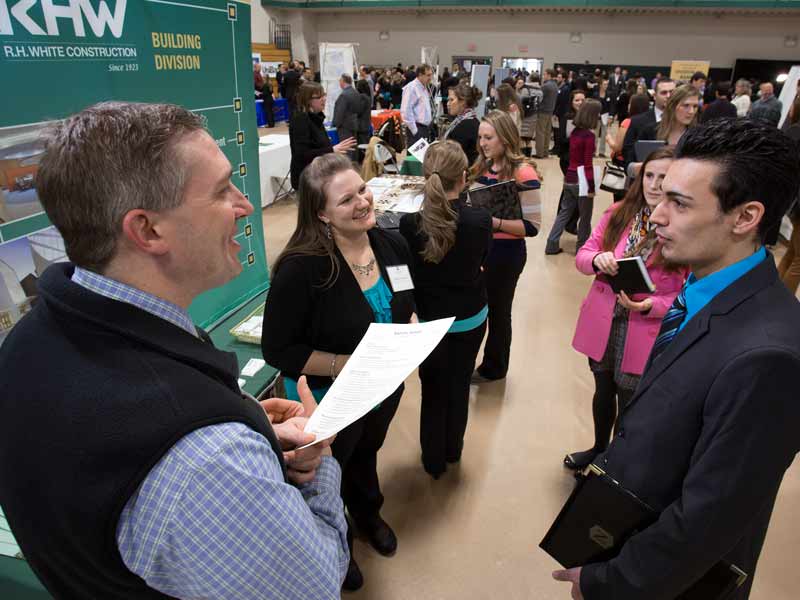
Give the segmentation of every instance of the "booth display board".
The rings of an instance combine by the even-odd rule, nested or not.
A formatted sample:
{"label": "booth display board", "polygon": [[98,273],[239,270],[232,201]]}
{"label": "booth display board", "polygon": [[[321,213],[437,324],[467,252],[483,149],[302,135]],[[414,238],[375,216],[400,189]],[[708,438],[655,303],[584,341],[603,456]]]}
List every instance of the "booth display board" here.
{"label": "booth display board", "polygon": [[779,127],[783,127],[791,107],[798,92],[798,82],[800,79],[800,65],[794,65],[789,71],[787,79],[783,84],[779,98],[782,104],[782,113]]}
{"label": "booth display board", "polygon": [[333,118],[335,102],[341,92],[339,81],[342,74],[347,74],[352,77],[357,67],[356,44],[350,43],[320,43],[319,47],[321,83],[327,94],[325,109],[326,122]]}
{"label": "booth display board", "polygon": [[486,108],[486,103],[487,99],[486,95],[488,88],[489,81],[490,65],[480,64],[479,65],[473,64],[471,70],[471,76],[470,85],[478,88],[483,94],[483,95],[476,108],[476,114],[480,119],[484,116]]}
{"label": "booth display board", "polygon": [[495,69],[494,74],[494,84],[495,88],[499,87],[503,82],[503,80],[511,76],[511,68],[499,68]]}
{"label": "booth display board", "polygon": [[[4,11],[5,2],[0,1],[0,78],[7,83],[0,113],[0,319],[0,342],[36,299],[36,280],[50,263],[67,260],[63,242],[43,211],[36,192],[36,173],[43,149],[39,134],[50,124],[97,102],[112,100],[175,103],[204,116],[210,133],[232,164],[235,183],[255,207],[260,207],[258,144],[252,83],[253,58],[251,50],[250,3],[222,0],[187,0],[168,2],[159,0],[41,3],[17,3],[11,11]],[[269,286],[260,209],[248,217],[239,221],[237,239],[242,247],[239,256],[244,271],[233,282],[199,296],[189,309],[193,320],[202,327],[210,326]]]}
{"label": "booth display board", "polygon": [[710,68],[710,61],[700,61],[694,60],[690,61],[678,60],[673,60],[671,64],[670,78],[676,81],[682,81],[689,82],[694,74],[699,71],[708,76]]}

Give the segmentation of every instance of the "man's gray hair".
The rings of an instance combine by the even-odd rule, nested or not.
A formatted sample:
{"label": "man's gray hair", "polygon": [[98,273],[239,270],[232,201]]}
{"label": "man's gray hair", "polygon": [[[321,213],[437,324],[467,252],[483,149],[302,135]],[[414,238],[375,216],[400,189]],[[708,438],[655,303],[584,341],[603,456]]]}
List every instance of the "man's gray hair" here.
{"label": "man's gray hair", "polygon": [[58,123],[45,134],[45,149],[36,177],[36,186],[39,198],[49,218],[62,235],[69,258],[76,265],[101,273],[115,254],[125,214],[134,209],[161,211],[172,209],[181,204],[188,173],[188,160],[179,153],[176,146],[186,134],[204,129],[205,122],[202,117],[176,105],[117,102],[103,102],[92,106]]}

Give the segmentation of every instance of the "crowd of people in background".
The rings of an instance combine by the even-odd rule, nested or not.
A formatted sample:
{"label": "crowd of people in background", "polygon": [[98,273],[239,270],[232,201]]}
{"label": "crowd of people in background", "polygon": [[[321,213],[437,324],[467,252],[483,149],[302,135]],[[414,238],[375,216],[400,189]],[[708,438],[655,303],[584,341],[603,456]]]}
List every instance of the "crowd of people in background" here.
{"label": "crowd of people in background", "polygon": [[[331,115],[323,115],[326,92],[315,73],[301,61],[281,65],[275,76],[277,87],[256,68],[254,72],[256,95],[271,107],[274,92],[288,100],[292,143],[292,183],[296,190],[301,170],[320,154],[339,151],[354,160],[362,160],[373,134],[370,118],[373,109],[399,109],[405,132],[405,147],[420,139],[457,141],[472,166],[480,156],[478,105],[485,101],[484,114],[494,110],[507,115],[516,129],[520,156],[541,159],[556,155],[565,178],[556,218],[546,244],[545,254],[561,253],[560,236],[565,232],[578,236],[578,250],[591,234],[591,207],[595,184],[591,166],[593,158],[603,158],[626,171],[630,187],[643,163],[634,156],[637,141],[661,141],[673,148],[689,128],[721,118],[750,118],[778,127],[783,108],[772,83],[740,79],[735,82],[710,80],[704,72],[696,72],[686,81],[675,81],[659,72],[652,79],[618,66],[613,71],[554,68],[545,69],[540,73],[514,69],[497,86],[491,77],[486,90],[471,85],[471,75],[457,63],[437,76],[428,64],[378,68],[362,65],[354,74],[342,73],[339,83],[341,91]],[[782,128],[796,138],[800,114],[794,103]],[[793,250],[786,260],[790,287],[800,270]],[[579,197],[577,172],[585,172],[589,190]],[[327,121],[337,130],[339,142],[332,145],[324,129]],[[770,246],[777,242],[778,226],[766,238]],[[616,202],[623,200],[625,189],[612,191]],[[275,125],[267,109],[268,127]]]}

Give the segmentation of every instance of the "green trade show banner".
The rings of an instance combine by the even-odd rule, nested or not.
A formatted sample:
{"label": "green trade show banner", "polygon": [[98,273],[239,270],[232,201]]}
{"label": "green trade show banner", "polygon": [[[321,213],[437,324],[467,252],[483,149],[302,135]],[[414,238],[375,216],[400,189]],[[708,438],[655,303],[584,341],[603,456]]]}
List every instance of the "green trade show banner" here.
{"label": "green trade show banner", "polygon": [[196,323],[206,328],[269,286],[264,247],[258,165],[258,145],[252,77],[249,2],[213,0],[0,0],[0,76],[4,90],[0,104],[0,291],[0,342],[36,299],[36,279],[50,263],[67,260],[63,242],[44,214],[36,192],[36,171],[43,150],[40,135],[43,128],[94,103],[109,100],[168,103],[179,104],[206,117],[208,130],[232,164],[234,181],[256,209],[249,218],[240,220],[238,237],[243,272],[237,279],[196,299],[189,311]]}

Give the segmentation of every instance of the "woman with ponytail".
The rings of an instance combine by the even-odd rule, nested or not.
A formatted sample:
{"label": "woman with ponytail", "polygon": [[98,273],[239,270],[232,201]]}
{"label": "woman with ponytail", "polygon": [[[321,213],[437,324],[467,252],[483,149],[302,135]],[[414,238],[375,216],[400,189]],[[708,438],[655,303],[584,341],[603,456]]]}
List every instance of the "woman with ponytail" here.
{"label": "woman with ponytail", "polygon": [[400,232],[408,242],[414,262],[415,298],[420,320],[426,321],[453,316],[456,320],[443,340],[419,368],[422,392],[420,434],[423,468],[436,480],[445,472],[447,463],[458,462],[461,456],[468,415],[468,402],[470,378],[485,330],[488,311],[487,293],[482,268],[487,257],[492,239],[493,219],[485,210],[468,207],[458,202],[459,195],[466,186],[468,162],[462,148],[454,140],[431,144],[426,153],[422,169],[426,178],[422,212],[404,215],[400,222]]}

